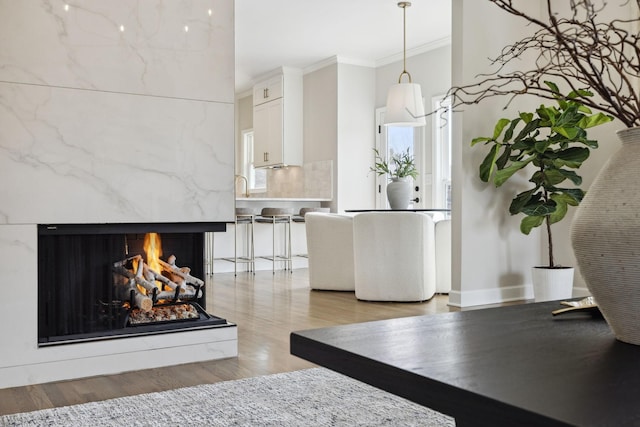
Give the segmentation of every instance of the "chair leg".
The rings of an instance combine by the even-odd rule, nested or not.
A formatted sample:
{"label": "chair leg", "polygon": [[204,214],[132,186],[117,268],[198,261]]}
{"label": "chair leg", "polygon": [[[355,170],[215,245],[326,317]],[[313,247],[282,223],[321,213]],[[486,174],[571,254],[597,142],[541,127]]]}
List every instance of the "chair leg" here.
{"label": "chair leg", "polygon": [[[248,220],[239,221],[236,217],[234,233],[234,258],[225,258],[226,260],[234,262],[234,275],[237,276],[238,269],[237,267],[238,263],[247,264],[245,271],[255,273],[254,225],[254,219],[251,215]],[[239,234],[242,239],[244,236],[243,248],[242,253],[239,254],[238,239]],[[244,225],[244,233],[240,233],[240,227]]]}
{"label": "chair leg", "polygon": [[206,276],[212,276],[214,271],[214,243],[213,232],[205,232],[205,256]]}
{"label": "chair leg", "polygon": [[289,219],[286,225],[288,233],[288,246],[287,255],[290,273],[294,272],[293,271],[292,258],[292,244],[291,235],[292,231],[291,228],[292,226],[291,221],[291,217],[289,217]]}
{"label": "chair leg", "polygon": [[[270,224],[272,228],[272,253],[268,256],[262,256],[259,258],[271,259],[272,263],[272,274],[275,274],[276,266],[276,262],[283,262],[283,270],[292,270],[291,239],[291,216],[279,214],[277,215],[269,216],[268,221],[261,217],[257,222],[259,223]],[[280,232],[276,227],[281,225],[283,226],[283,233],[281,242],[276,239]],[[281,245],[282,247],[282,251],[278,252]]]}
{"label": "chair leg", "polygon": [[276,218],[274,215],[272,218],[272,273],[275,274],[275,267],[276,253],[276,249],[275,230]]}
{"label": "chair leg", "polygon": [[283,249],[282,253],[283,255],[283,259],[284,271],[288,270],[289,266],[287,259],[288,259],[287,252],[287,222],[283,223],[283,240],[282,238]]}
{"label": "chair leg", "polygon": [[254,219],[252,216],[250,226],[250,247],[249,245],[250,250],[249,251],[250,261],[249,265],[252,273],[255,275],[255,259],[254,238]]}
{"label": "chair leg", "polygon": [[237,249],[237,240],[239,223],[238,222],[237,215],[236,217],[234,231],[234,276],[237,276],[237,266],[238,262]]}

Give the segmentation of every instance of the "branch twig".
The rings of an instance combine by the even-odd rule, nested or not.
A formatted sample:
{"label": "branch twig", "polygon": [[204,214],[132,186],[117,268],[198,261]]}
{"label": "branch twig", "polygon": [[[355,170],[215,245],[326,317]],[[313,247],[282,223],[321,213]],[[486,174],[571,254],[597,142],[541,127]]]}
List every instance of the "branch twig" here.
{"label": "branch twig", "polygon": [[[528,93],[545,99],[554,99],[553,94],[543,81],[553,80],[565,85],[572,91],[587,89],[599,94],[600,100],[580,96],[580,101],[587,106],[619,119],[627,127],[640,126],[640,99],[637,92],[640,82],[640,0],[629,0],[622,5],[636,9],[629,19],[617,19],[607,22],[599,19],[598,13],[610,6],[600,0],[570,0],[570,14],[563,16],[553,7],[554,0],[546,0],[548,17],[545,21],[528,15],[517,8],[512,0],[489,0],[505,12],[525,20],[536,29],[534,34],[505,47],[496,58],[490,60],[495,71],[477,76],[478,81],[468,85],[452,87],[445,96],[452,98],[452,110],[459,110],[461,106],[477,104],[485,99],[498,96],[507,96],[507,107],[514,97]],[[526,70],[508,71],[511,65],[526,56],[534,58],[533,66]]]}

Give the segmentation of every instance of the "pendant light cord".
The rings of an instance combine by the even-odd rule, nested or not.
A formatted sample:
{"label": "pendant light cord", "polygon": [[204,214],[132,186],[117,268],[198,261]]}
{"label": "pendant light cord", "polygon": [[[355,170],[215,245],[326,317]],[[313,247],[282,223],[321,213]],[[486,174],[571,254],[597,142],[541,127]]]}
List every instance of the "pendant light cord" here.
{"label": "pendant light cord", "polygon": [[408,79],[409,79],[409,83],[412,83],[412,79],[410,73],[406,69],[406,8],[411,6],[410,2],[403,1],[398,3],[398,7],[403,8],[403,70],[399,77],[398,83],[401,83],[403,75],[407,75]]}

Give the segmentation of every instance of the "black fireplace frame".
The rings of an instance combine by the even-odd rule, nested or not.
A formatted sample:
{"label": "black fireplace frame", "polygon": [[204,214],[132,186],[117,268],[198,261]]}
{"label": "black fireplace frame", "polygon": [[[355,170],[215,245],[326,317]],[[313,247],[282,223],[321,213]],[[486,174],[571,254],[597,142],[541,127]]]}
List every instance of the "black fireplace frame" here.
{"label": "black fireplace frame", "polygon": [[[73,242],[77,241],[84,242],[85,237],[92,239],[90,245],[102,247],[103,244],[107,253],[112,254],[117,251],[122,239],[126,248],[127,236],[138,235],[154,232],[164,235],[170,234],[178,236],[190,235],[195,246],[194,255],[201,246],[202,256],[199,262],[195,262],[195,273],[204,279],[204,232],[226,232],[226,222],[191,222],[189,223],[114,223],[92,224],[38,224],[38,347],[46,346],[160,334],[216,327],[232,326],[226,320],[203,312],[199,319],[193,321],[131,327],[127,327],[123,320],[124,315],[121,308],[110,307],[106,317],[113,316],[109,324],[115,326],[98,331],[59,333],[46,323],[52,319],[49,310],[52,305],[49,287],[52,279],[47,275],[51,273],[51,266],[42,267],[53,262],[48,259],[57,257],[55,250],[51,246],[51,242],[57,242],[59,237]],[[107,264],[98,262],[98,267],[91,265],[91,269],[99,269],[99,275],[103,278],[111,269],[110,263],[119,259],[109,259]],[[204,292],[201,298],[193,301],[197,306],[205,306],[205,297]],[[57,308],[64,304],[64,297],[57,296]],[[74,249],[82,251],[83,247]],[[95,301],[92,295],[89,300]]]}

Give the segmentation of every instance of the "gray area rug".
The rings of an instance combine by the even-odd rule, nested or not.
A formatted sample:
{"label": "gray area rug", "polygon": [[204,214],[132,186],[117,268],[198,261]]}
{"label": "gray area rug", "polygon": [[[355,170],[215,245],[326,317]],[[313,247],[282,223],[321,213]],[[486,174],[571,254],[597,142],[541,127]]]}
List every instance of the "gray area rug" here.
{"label": "gray area rug", "polygon": [[4,416],[0,417],[0,426],[251,426],[443,426],[452,427],[456,425],[452,418],[326,369],[314,368],[299,371],[210,384],[70,406]]}

